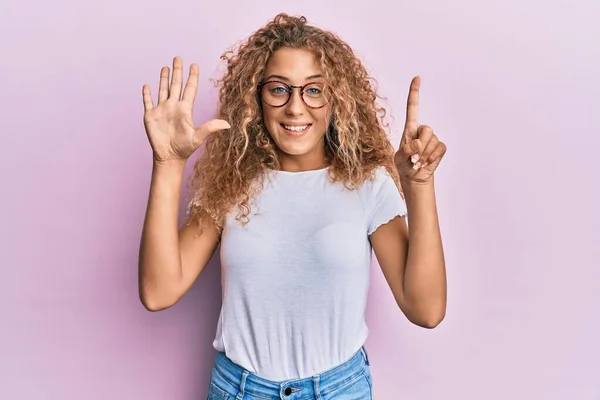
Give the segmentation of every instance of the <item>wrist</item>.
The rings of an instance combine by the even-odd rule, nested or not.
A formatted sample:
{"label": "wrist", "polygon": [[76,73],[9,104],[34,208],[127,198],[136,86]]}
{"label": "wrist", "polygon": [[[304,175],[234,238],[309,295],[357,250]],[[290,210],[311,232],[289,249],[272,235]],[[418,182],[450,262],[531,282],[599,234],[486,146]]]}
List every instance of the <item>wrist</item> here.
{"label": "wrist", "polygon": [[153,160],[153,168],[156,169],[174,169],[178,170],[181,169],[185,169],[185,167],[187,160],[185,159],[177,159],[159,160],[155,158]]}
{"label": "wrist", "polygon": [[422,189],[428,190],[434,187],[434,179],[433,174],[429,179],[425,180],[418,180],[408,177],[400,175],[400,182],[403,190],[424,190]]}
{"label": "wrist", "polygon": [[420,199],[426,199],[436,195],[435,194],[434,182],[433,177],[426,181],[416,181],[412,179],[408,178],[401,178],[400,181],[403,193],[406,201],[410,203],[414,201],[420,201]]}
{"label": "wrist", "polygon": [[178,185],[183,178],[184,173],[185,169],[185,160],[177,160],[159,161],[155,160],[153,163],[152,174],[153,181],[158,182],[166,181]]}

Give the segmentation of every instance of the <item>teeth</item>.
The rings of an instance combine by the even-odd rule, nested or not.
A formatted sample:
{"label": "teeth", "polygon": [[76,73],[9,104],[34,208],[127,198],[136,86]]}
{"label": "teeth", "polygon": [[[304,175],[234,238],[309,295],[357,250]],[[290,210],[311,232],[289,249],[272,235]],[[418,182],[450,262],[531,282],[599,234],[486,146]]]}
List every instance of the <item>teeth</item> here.
{"label": "teeth", "polygon": [[308,126],[309,125],[299,126],[292,126],[284,125],[284,126],[286,129],[298,132],[305,130]]}

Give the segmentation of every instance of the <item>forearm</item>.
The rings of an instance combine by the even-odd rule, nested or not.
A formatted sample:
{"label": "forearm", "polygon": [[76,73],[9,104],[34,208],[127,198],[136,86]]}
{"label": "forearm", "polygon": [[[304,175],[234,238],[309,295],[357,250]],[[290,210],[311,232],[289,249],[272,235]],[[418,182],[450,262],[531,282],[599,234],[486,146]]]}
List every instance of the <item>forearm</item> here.
{"label": "forearm", "polygon": [[185,162],[167,164],[154,164],[153,168],[148,202],[140,245],[139,262],[139,281],[140,299],[147,308],[155,308],[158,303],[169,302],[170,293],[181,279],[182,275],[181,258],[179,246],[178,221],[179,203]]}
{"label": "forearm", "polygon": [[416,320],[425,321],[426,325],[436,325],[444,318],[446,306],[446,280],[445,263],[435,195],[434,182],[423,184],[403,181],[402,185],[406,200],[408,212],[409,242],[403,285],[404,297]]}

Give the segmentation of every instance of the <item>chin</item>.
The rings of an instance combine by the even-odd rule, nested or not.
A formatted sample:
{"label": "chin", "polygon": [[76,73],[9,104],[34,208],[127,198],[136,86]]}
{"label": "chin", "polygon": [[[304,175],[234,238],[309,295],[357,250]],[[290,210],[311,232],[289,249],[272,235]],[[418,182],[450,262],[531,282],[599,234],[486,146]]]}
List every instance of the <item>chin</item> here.
{"label": "chin", "polygon": [[281,143],[275,142],[280,151],[288,155],[293,156],[301,156],[310,153],[314,149],[315,145],[309,145],[301,143]]}

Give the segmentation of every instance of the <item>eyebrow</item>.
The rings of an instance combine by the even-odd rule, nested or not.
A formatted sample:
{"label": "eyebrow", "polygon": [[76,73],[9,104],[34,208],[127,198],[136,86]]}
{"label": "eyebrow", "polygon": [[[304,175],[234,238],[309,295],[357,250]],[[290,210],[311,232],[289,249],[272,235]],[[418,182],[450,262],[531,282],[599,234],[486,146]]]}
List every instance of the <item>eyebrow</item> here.
{"label": "eyebrow", "polygon": [[[290,80],[290,79],[284,76],[278,75],[270,75],[264,80],[269,80],[274,78],[282,80],[289,82]],[[307,80],[319,78],[323,78],[323,75],[321,74],[314,74],[316,75],[312,75],[305,78],[305,80]]]}

